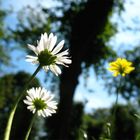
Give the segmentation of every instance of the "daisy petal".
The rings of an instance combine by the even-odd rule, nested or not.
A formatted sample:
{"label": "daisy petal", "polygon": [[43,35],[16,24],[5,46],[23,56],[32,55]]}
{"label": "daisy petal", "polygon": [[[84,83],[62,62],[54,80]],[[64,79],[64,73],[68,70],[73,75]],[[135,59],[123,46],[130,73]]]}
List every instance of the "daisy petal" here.
{"label": "daisy petal", "polygon": [[60,68],[56,65],[51,65],[50,68],[51,71],[56,74],[57,77],[59,73],[60,75],[61,73],[61,72]]}
{"label": "daisy petal", "polygon": [[36,47],[30,44],[27,44],[29,49],[33,51],[37,56],[39,52],[37,51]]}
{"label": "daisy petal", "polygon": [[55,45],[57,40],[57,36],[53,36],[55,37],[52,37],[50,44],[49,51],[53,51],[51,50],[53,49]]}
{"label": "daisy petal", "polygon": [[52,52],[53,54],[57,54],[63,47],[64,43],[64,40],[62,40],[54,49]]}

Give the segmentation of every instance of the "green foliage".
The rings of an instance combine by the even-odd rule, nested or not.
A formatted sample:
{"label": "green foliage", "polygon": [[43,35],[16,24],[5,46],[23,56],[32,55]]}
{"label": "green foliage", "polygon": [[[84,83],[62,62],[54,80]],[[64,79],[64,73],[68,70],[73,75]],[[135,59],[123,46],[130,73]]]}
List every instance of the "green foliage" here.
{"label": "green foliage", "polygon": [[8,49],[9,50],[6,45],[7,41],[6,42],[7,38],[7,33],[6,28],[4,24],[5,17],[7,16],[8,12],[9,11],[4,11],[6,10],[2,9],[2,3],[1,5],[2,1],[3,0],[0,0],[0,22],[1,20],[0,25],[0,70],[2,70],[2,66],[4,65],[8,65],[9,63],[10,57],[8,53]]}
{"label": "green foliage", "polygon": [[3,65],[8,65],[9,64],[9,60],[10,58],[8,54],[9,53],[5,53],[7,52],[4,46],[0,45],[0,67]]}
{"label": "green foliage", "polygon": [[136,128],[137,130],[136,124],[138,123],[135,118],[134,116],[135,110],[132,105],[128,104],[130,105],[118,105],[117,108],[116,117],[114,123],[116,124],[112,125],[112,120],[111,122],[112,116],[111,118],[112,113],[111,113],[113,108],[109,109],[97,109],[94,113],[93,111],[93,115],[86,115],[88,114],[83,115],[83,119],[82,126],[83,129],[87,135],[87,139],[90,140],[128,140],[134,140],[136,135]]}
{"label": "green foliage", "polygon": [[93,116],[89,115],[85,115],[83,119],[84,119],[83,124],[84,125],[86,134],[87,134],[88,140],[95,140],[93,139],[98,140],[103,130],[103,126],[104,122],[103,120],[96,120]]}
{"label": "green foliage", "polygon": [[108,109],[104,109],[105,108],[101,109],[98,109],[94,111],[92,115],[85,115],[84,118],[84,125],[86,126],[86,130],[87,134],[89,140],[95,140],[93,139],[97,140],[101,139],[101,137],[105,138],[106,134],[106,127],[105,127],[107,122],[109,121],[110,115],[110,110]]}
{"label": "green foliage", "polygon": [[101,136],[100,135],[100,140],[111,140],[111,126],[112,128],[111,123],[106,123],[104,126],[103,132]]}
{"label": "green foliage", "polygon": [[122,106],[118,105],[116,113],[115,121],[114,119],[115,128],[113,128],[113,134],[112,139],[115,140],[133,140],[135,139],[136,131],[136,123],[137,123],[134,117],[134,113],[135,111],[132,106],[128,105],[130,106]]}

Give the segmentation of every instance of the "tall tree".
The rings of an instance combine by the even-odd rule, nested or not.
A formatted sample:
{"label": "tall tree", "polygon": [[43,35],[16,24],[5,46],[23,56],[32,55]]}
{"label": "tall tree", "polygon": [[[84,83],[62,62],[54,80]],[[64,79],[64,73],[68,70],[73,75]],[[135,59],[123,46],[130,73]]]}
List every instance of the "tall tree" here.
{"label": "tall tree", "polygon": [[[78,85],[78,78],[82,71],[81,66],[82,63],[85,62],[87,66],[90,65],[95,64],[95,65],[100,63],[100,61],[106,59],[110,52],[109,51],[103,39],[99,37],[104,31],[109,19],[109,14],[111,14],[113,6],[114,6],[113,0],[104,1],[102,0],[91,0],[86,3],[84,8],[75,14],[71,21],[71,27],[70,42],[69,42],[72,58],[72,63],[69,69],[63,69],[63,71],[62,75],[60,79],[60,101],[59,108],[55,122],[53,119],[54,126],[54,130],[52,135],[52,139],[60,139],[69,140],[69,136],[71,120],[72,105],[74,93],[77,85]],[[69,9],[66,13],[67,17],[71,15],[71,10],[73,9]]]}

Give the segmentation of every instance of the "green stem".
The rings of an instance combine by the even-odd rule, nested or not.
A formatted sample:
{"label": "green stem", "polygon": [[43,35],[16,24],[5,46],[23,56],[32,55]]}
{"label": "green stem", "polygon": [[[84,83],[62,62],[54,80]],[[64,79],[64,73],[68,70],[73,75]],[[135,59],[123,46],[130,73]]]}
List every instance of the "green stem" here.
{"label": "green stem", "polygon": [[113,115],[111,116],[113,116],[112,120],[112,124],[113,128],[112,126],[113,129],[111,130],[114,130],[115,123],[114,125],[115,121],[115,120],[117,108],[119,96],[119,93],[121,93],[121,85],[122,81],[122,77],[121,75],[119,83],[119,87],[117,91],[116,99],[114,108]]}
{"label": "green stem", "polygon": [[119,92],[117,92],[116,98],[114,111],[113,113],[113,117],[114,119],[116,114],[118,101],[119,96]]}
{"label": "green stem", "polygon": [[24,91],[26,91],[28,86],[32,81],[41,68],[41,65],[39,65],[35,72],[33,74],[30,78],[25,86],[23,91],[18,97],[16,101],[13,106],[9,116],[7,124],[4,135],[4,140],[9,140],[10,136],[11,129],[14,116],[17,106],[19,102],[24,96],[26,92]]}
{"label": "green stem", "polygon": [[26,135],[24,140],[28,140],[32,127],[37,114],[37,112],[34,113],[36,114],[34,114],[30,124],[27,131]]}

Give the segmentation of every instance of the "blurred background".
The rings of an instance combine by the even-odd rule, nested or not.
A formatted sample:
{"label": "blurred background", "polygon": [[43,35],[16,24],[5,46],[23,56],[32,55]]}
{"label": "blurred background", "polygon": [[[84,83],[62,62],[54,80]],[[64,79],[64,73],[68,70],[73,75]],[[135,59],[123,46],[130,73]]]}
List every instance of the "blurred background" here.
{"label": "blurred background", "polygon": [[[29,0],[0,0],[0,85],[0,139],[3,139],[3,135],[10,109],[16,98],[22,91],[22,89],[28,79],[35,70],[37,66],[31,65],[25,61],[25,55],[33,53],[27,48],[27,44],[31,44],[36,45],[36,41],[40,39],[41,33],[48,32],[46,33],[54,32],[58,37],[58,41],[65,40],[65,49],[69,47],[72,64],[67,68],[62,68],[62,75],[57,77],[50,72],[46,73],[42,70],[37,74],[36,78],[29,87],[42,86],[52,91],[52,93],[56,95],[56,99],[59,103],[57,113],[49,118],[38,118],[34,125],[31,133],[30,140],[106,140],[102,138],[107,138],[107,128],[106,123],[110,122],[117,92],[119,88],[119,78],[114,78],[111,73],[107,71],[108,63],[115,60],[118,57],[123,57],[133,62],[133,66],[136,68],[135,71],[125,77],[121,82],[121,92],[119,96],[119,103],[117,109],[114,130],[112,134],[113,140],[134,140],[139,133],[140,127],[140,122],[133,114],[139,114],[140,100],[140,14],[140,0]],[[12,128],[11,140],[22,140],[28,127],[32,114],[26,108],[22,100],[16,112]]]}

